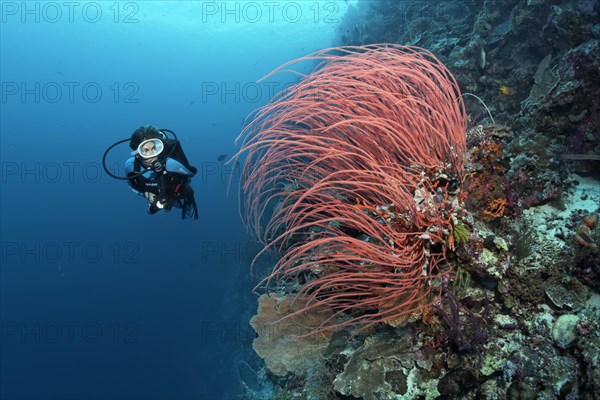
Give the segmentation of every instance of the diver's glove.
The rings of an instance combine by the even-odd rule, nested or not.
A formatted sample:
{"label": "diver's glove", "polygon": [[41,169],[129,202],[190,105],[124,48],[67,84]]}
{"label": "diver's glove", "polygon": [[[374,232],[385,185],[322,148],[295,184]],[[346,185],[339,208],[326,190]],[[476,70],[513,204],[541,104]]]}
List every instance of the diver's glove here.
{"label": "diver's glove", "polygon": [[156,196],[153,195],[154,201],[152,201],[149,205],[148,209],[148,213],[152,215],[161,210],[169,211],[172,207],[172,203],[169,202],[165,199],[156,199]]}
{"label": "diver's glove", "polygon": [[152,207],[158,209],[156,210],[164,209],[168,211],[172,208],[172,201],[169,201],[165,198],[157,199],[156,196],[153,196],[153,200],[151,204]]}
{"label": "diver's glove", "polygon": [[154,193],[148,192],[144,192],[144,197],[148,199],[149,203],[154,203],[156,199],[156,195]]}
{"label": "diver's glove", "polygon": [[163,208],[161,203],[157,201],[150,203],[148,209],[148,213],[151,215],[155,214],[157,212]]}

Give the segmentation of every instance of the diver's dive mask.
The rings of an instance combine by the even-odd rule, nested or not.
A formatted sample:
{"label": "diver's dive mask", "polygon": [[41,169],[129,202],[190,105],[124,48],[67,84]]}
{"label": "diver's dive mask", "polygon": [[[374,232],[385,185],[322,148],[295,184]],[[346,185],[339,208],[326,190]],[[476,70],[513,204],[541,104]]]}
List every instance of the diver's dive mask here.
{"label": "diver's dive mask", "polygon": [[162,140],[155,138],[151,138],[153,139],[148,139],[141,142],[136,150],[132,152],[132,155],[136,155],[139,154],[142,159],[147,159],[156,157],[162,153],[164,149],[164,144]]}

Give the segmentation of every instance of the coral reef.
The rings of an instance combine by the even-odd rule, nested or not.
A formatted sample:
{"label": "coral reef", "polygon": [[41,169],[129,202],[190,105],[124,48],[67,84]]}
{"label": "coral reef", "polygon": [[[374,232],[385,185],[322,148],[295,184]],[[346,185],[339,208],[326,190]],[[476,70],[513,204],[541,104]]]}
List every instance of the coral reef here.
{"label": "coral reef", "polygon": [[[600,229],[596,226],[600,205],[600,75],[600,3],[596,0],[573,2],[553,0],[461,1],[391,1],[359,2],[340,30],[340,44],[361,46],[376,43],[394,43],[423,47],[432,52],[454,75],[461,92],[473,94],[464,98],[468,122],[463,170],[457,176],[460,193],[445,230],[442,241],[432,242],[429,250],[445,249],[438,273],[429,280],[441,296],[384,324],[371,325],[358,333],[353,325],[340,324],[308,366],[277,377],[266,369],[257,373],[265,380],[261,398],[330,399],[600,399]],[[356,240],[376,245],[386,240],[364,231],[365,225],[344,231],[344,222],[337,218],[329,220],[329,227],[308,228],[290,238],[286,245],[301,245],[335,229],[352,234]],[[352,210],[358,218],[369,218],[383,225],[403,213],[385,201],[370,201],[369,193],[364,192]],[[316,277],[306,271],[276,286],[278,294],[292,294]],[[298,179],[284,183],[287,193],[306,190],[307,184]],[[324,259],[297,260],[296,255],[288,260],[290,267],[306,261],[322,267]],[[321,115],[317,110],[293,121],[304,129],[310,115]],[[273,230],[266,243],[276,239],[282,231]],[[335,254],[347,254],[347,246],[338,246]],[[292,201],[277,201],[281,211]],[[369,312],[378,313],[386,308],[375,308]],[[325,253],[328,246],[318,246]]]}
{"label": "coral reef", "polygon": [[[275,375],[284,376],[289,372],[299,375],[304,375],[307,369],[317,361],[322,350],[327,347],[331,333],[326,331],[319,335],[304,336],[313,328],[319,325],[331,316],[331,310],[314,308],[299,313],[295,312],[304,308],[300,302],[293,303],[293,296],[287,295],[262,295],[259,299],[258,312],[249,322],[255,330],[257,334],[252,346],[259,356],[264,359],[268,369]],[[294,317],[279,320],[292,313]]]}
{"label": "coral reef", "polygon": [[[303,59],[327,61],[298,84],[282,94],[258,112],[246,129],[241,154],[248,153],[242,176],[245,222],[265,249],[276,248],[283,254],[272,272],[261,284],[285,290],[306,303],[304,310],[325,306],[335,314],[311,333],[339,327],[358,326],[363,329],[382,322],[394,324],[408,315],[426,309],[439,295],[439,284],[435,284],[446,272],[439,267],[444,263],[446,249],[454,249],[453,222],[460,218],[461,207],[456,186],[462,180],[465,145],[466,117],[460,94],[452,77],[432,54],[418,48],[383,45],[358,48],[338,48],[312,54]],[[289,191],[285,185],[292,182],[296,186]]]}

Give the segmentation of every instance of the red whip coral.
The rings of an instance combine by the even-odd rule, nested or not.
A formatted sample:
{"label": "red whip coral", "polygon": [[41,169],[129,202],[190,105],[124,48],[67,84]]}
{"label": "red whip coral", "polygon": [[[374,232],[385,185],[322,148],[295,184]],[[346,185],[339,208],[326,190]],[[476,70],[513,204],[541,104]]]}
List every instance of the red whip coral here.
{"label": "red whip coral", "polygon": [[300,61],[319,60],[320,64],[297,84],[279,94],[267,105],[256,112],[242,134],[244,141],[240,153],[248,155],[242,172],[243,218],[248,228],[265,247],[279,249],[281,257],[271,273],[257,287],[278,287],[303,299],[304,310],[325,306],[334,312],[325,321],[312,328],[312,334],[343,326],[367,327],[380,322],[392,323],[431,304],[439,294],[440,286],[433,284],[433,279],[446,273],[439,268],[447,247],[452,247],[452,215],[457,206],[458,184],[462,179],[465,150],[466,117],[461,95],[455,79],[440,61],[424,49],[385,44],[360,47],[341,47],[323,50],[284,65],[273,73]]}

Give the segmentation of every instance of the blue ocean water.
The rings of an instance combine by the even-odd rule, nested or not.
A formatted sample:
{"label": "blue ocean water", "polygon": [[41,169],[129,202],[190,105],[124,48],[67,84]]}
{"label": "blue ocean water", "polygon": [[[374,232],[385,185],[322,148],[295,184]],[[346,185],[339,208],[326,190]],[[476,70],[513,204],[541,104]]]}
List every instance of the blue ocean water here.
{"label": "blue ocean water", "polygon": [[[256,248],[248,241],[237,210],[237,168],[216,160],[220,154],[235,154],[234,142],[247,115],[296,78],[291,73],[256,81],[284,62],[332,45],[347,2],[187,2],[25,2],[1,1],[0,65],[2,88],[0,127],[1,189],[0,194],[1,245],[0,292],[0,398],[9,399],[230,399],[239,392],[238,364],[251,350],[252,337],[246,322],[256,308],[247,269]],[[191,163],[200,170],[192,182],[200,212],[199,222],[182,221],[177,211],[148,216],[146,200],[130,191],[126,183],[112,179],[102,170],[101,161],[105,149],[146,123],[176,131]],[[125,143],[107,155],[109,170],[122,174],[122,164],[130,152]],[[233,189],[226,195],[229,180]]]}

